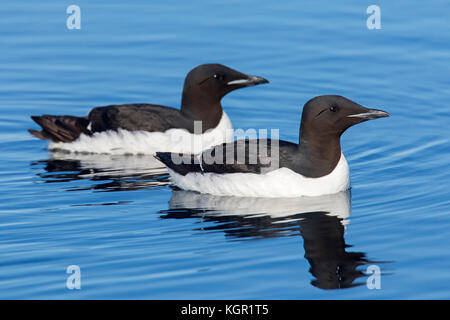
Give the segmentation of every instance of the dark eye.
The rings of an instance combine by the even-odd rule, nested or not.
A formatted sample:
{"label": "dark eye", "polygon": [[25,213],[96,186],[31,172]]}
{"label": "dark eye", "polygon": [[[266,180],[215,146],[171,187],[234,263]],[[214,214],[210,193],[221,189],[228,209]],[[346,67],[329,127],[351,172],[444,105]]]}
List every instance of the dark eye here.
{"label": "dark eye", "polygon": [[224,80],[225,78],[226,77],[222,74],[214,74],[214,75],[213,77],[218,80]]}
{"label": "dark eye", "polygon": [[332,106],[328,109],[332,112],[335,112],[339,109],[335,106]]}

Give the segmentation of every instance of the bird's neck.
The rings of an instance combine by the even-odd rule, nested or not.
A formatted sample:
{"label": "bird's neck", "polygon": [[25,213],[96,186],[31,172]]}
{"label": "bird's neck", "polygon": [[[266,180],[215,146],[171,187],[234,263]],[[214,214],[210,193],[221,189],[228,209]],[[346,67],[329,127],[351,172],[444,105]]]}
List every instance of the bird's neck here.
{"label": "bird's neck", "polygon": [[335,134],[324,134],[316,132],[312,132],[306,129],[300,130],[299,146],[299,152],[304,160],[311,167],[311,176],[322,176],[331,173],[337,165],[341,157],[342,153],[340,143],[340,136]]}
{"label": "bird's neck", "polygon": [[181,113],[185,116],[195,121],[202,121],[202,128],[203,132],[209,129],[214,128],[218,125],[221,119],[223,111],[221,104],[220,99],[216,98],[212,98],[207,94],[203,94],[200,92],[187,92],[185,89],[183,92],[181,104]]}

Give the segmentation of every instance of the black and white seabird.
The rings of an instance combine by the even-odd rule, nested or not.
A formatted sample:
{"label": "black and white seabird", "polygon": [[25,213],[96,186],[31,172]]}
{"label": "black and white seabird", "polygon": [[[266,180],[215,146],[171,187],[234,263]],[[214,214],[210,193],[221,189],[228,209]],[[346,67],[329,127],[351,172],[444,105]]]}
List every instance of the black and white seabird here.
{"label": "black and white seabird", "polygon": [[156,157],[168,167],[172,182],[182,189],[217,195],[251,196],[258,197],[283,197],[316,196],[344,191],[350,187],[349,170],[347,162],[341,150],[340,137],[345,130],[354,125],[368,120],[391,116],[384,111],[366,108],[344,97],[335,95],[325,95],[313,98],[306,103],[303,110],[298,144],[286,141],[269,139],[239,140],[229,143],[225,143],[204,151],[200,155],[157,152]]}
{"label": "black and white seabird", "polygon": [[232,125],[226,113],[222,109],[221,100],[228,92],[241,88],[269,82],[264,78],[245,74],[220,64],[203,64],[190,71],[185,78],[180,110],[165,106],[150,104],[134,104],[112,105],[93,108],[86,117],[44,115],[30,117],[42,127],[42,131],[28,130],[36,137],[50,141],[49,149],[59,149],[77,152],[84,152],[114,154],[153,154],[158,151],[198,153],[215,145],[233,141]]}

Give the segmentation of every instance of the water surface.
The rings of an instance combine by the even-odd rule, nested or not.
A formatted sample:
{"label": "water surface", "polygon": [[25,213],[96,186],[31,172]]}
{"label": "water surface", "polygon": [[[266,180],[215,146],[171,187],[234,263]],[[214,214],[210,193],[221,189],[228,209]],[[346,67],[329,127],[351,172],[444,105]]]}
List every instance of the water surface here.
{"label": "water surface", "polygon": [[[113,4],[107,1],[76,1],[82,11],[82,30],[67,30],[65,9],[70,3],[47,0],[38,3],[5,1],[0,10],[0,298],[39,299],[121,298],[154,299],[450,299],[450,163],[449,125],[450,121],[450,33],[448,1],[378,1],[382,15],[382,30],[367,30],[367,4],[359,1],[282,1],[208,1],[160,1]],[[255,199],[206,196],[170,188],[164,170],[148,168],[152,158],[52,154],[46,150],[46,143],[30,136],[25,129],[37,127],[28,116],[35,114],[63,114],[84,115],[94,106],[142,101],[179,107],[184,76],[193,66],[214,61],[269,79],[271,84],[232,92],[222,103],[236,128],[279,128],[282,140],[297,141],[301,108],[307,100],[318,94],[341,94],[364,105],[389,111],[393,117],[369,122],[350,128],[341,142],[351,170],[352,192],[313,199]],[[77,264],[81,269],[81,290],[66,289],[66,267]],[[381,289],[368,290],[366,269],[373,264],[381,268]]]}

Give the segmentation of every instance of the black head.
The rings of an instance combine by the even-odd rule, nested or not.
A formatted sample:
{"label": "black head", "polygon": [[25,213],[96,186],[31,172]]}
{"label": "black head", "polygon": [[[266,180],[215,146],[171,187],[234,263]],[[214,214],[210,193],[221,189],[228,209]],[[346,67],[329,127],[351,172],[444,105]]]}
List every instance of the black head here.
{"label": "black head", "polygon": [[321,136],[335,136],[339,137],[345,130],[354,125],[365,121],[385,117],[391,116],[384,111],[375,109],[369,109],[354,102],[344,97],[335,95],[324,95],[313,98],[306,103],[303,110],[301,126],[301,132],[306,131]]}
{"label": "black head", "polygon": [[228,93],[236,89],[265,83],[269,83],[266,79],[259,77],[245,74],[220,64],[204,64],[194,68],[186,75],[184,86],[184,90],[188,90],[203,91],[216,98],[220,99]]}
{"label": "black head", "polygon": [[368,109],[344,97],[335,95],[322,95],[314,98],[308,101],[303,108],[302,118],[300,128],[299,147],[299,151],[302,155],[302,161],[296,163],[297,167],[293,170],[309,177],[320,177],[330,173],[336,166],[341,156],[340,137],[345,130],[354,125],[365,121],[382,117],[387,117],[390,115],[383,111],[375,109]]}
{"label": "black head", "polygon": [[192,69],[187,75],[185,79],[182,98],[181,108],[183,112],[201,120],[208,114],[222,112],[221,108],[220,101],[226,94],[234,90],[245,87],[252,86],[270,82],[262,77],[248,75],[240,72],[220,64],[203,64]]}

